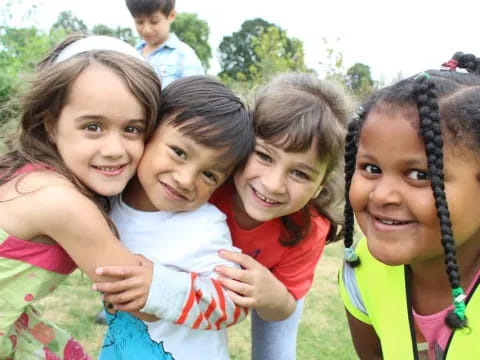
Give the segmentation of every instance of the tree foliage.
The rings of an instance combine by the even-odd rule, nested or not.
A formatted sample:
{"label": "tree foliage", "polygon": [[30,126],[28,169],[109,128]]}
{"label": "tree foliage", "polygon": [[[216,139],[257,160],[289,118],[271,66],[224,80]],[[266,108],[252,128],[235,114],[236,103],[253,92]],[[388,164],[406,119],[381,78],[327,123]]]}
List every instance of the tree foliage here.
{"label": "tree foliage", "polygon": [[138,40],[138,38],[133,32],[131,28],[118,26],[115,28],[108,27],[107,25],[102,24],[98,24],[93,26],[92,33],[96,35],[103,35],[115,37],[120,39],[134,46]]}
{"label": "tree foliage", "polygon": [[67,34],[79,32],[87,33],[88,29],[84,22],[73,14],[71,11],[62,11],[58,16],[56,21],[51,28],[56,29],[63,29]]}
{"label": "tree foliage", "polygon": [[[61,12],[49,31],[42,30],[34,26],[18,27],[9,26],[12,12],[15,14],[17,3],[10,1],[6,6],[0,10],[0,67],[2,70],[0,73],[0,106],[6,104],[11,98],[15,96],[25,80],[25,75],[33,72],[35,66],[42,57],[47,54],[50,49],[63,38],[66,34],[79,31],[88,32],[88,28],[82,20],[76,17],[69,11]],[[115,36],[134,44],[135,39],[131,29],[119,27],[112,29],[104,25],[95,25],[93,29],[92,33]],[[0,124],[6,120],[5,110],[0,115]],[[30,18],[34,17],[35,13],[29,13]]]}
{"label": "tree foliage", "polygon": [[243,74],[248,77],[250,66],[251,66],[259,62],[253,48],[253,39],[257,37],[266,29],[274,25],[261,18],[257,18],[255,19],[247,20],[241,25],[241,29],[229,36],[224,36],[219,46],[220,64],[222,70],[219,75],[224,78],[236,79],[238,74]]}
{"label": "tree foliage", "polygon": [[371,77],[370,67],[364,64],[360,63],[356,63],[347,70],[348,84],[352,90],[352,91],[361,101],[367,97],[375,90],[374,83]]}
{"label": "tree foliage", "polygon": [[347,70],[347,74],[350,78],[351,86],[355,91],[365,86],[373,86],[373,82],[370,71],[370,67],[364,64],[360,63],[356,63]]}
{"label": "tree foliage", "polygon": [[240,30],[229,36],[224,37],[220,45],[220,59],[222,70],[220,76],[226,81],[238,80],[250,82],[257,84],[266,81],[276,73],[290,71],[305,71],[303,43],[299,40],[294,38],[289,38],[285,30],[260,18],[257,18],[252,20],[248,20],[243,23]]}
{"label": "tree foliage", "polygon": [[193,48],[205,69],[208,69],[210,64],[210,60],[212,56],[212,51],[208,42],[210,30],[207,22],[198,18],[196,14],[188,13],[179,13],[171,25],[171,31],[176,34],[179,38]]}
{"label": "tree foliage", "polygon": [[251,65],[249,69],[249,73],[256,84],[261,84],[266,82],[271,79],[274,75],[282,72],[297,71],[307,71],[304,62],[304,54],[302,42],[297,39],[289,39],[286,35],[285,31],[275,26],[271,26],[256,37],[252,39],[254,53],[259,62]]}

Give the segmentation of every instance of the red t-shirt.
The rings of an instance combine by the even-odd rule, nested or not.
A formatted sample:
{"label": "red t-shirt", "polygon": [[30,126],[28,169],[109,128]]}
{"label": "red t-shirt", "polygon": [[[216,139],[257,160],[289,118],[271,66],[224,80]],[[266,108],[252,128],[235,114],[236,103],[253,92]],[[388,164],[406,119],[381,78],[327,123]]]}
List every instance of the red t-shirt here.
{"label": "red t-shirt", "polygon": [[279,241],[280,235],[286,231],[280,219],[275,219],[265,222],[250,230],[241,229],[233,217],[232,202],[235,189],[233,183],[227,183],[218,189],[212,196],[209,201],[226,214],[234,246],[240,248],[242,252],[250,255],[270,270],[288,289],[297,300],[303,298],[312,285],[315,269],[324,248],[330,227],[330,221],[319,214],[311,218],[311,228],[307,236],[297,245],[291,247],[281,245]]}

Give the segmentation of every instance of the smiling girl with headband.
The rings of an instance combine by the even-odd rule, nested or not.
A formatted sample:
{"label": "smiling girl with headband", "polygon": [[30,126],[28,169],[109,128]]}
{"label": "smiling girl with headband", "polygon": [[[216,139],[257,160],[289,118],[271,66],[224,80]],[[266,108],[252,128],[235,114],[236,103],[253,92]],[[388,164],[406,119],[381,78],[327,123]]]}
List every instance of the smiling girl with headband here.
{"label": "smiling girl with headband", "polygon": [[0,158],[0,359],[86,359],[90,358],[73,338],[54,324],[41,318],[33,304],[53,291],[64,278],[78,266],[93,280],[103,279],[93,271],[97,265],[136,264],[137,260],[116,238],[110,221],[106,215],[106,197],[120,193],[134,174],[139,160],[143,153],[145,140],[149,137],[156,123],[160,85],[159,80],[152,68],[128,45],[117,39],[100,36],[82,38],[70,37],[55,48],[39,65],[28,90],[20,99],[20,117],[19,132],[12,149]]}

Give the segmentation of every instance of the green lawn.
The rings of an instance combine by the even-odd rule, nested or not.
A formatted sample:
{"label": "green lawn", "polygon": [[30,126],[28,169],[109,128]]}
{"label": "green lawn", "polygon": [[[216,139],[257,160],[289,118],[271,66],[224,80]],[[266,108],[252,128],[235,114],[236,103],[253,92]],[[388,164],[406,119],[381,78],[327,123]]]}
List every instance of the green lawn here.
{"label": "green lawn", "polygon": [[[357,359],[350,339],[343,307],[341,303],[337,286],[337,273],[343,251],[341,243],[327,246],[323,257],[317,268],[314,285],[306,299],[298,337],[297,360],[333,359],[338,360]],[[54,320],[60,325],[68,330],[82,343],[93,356],[97,357],[102,341],[105,327],[94,323],[95,315],[101,307],[98,294],[90,289],[91,282],[77,270],[51,295],[42,301],[39,306],[47,318]],[[250,338],[249,330],[250,322],[247,320],[229,330],[229,342],[232,360],[250,360]]]}

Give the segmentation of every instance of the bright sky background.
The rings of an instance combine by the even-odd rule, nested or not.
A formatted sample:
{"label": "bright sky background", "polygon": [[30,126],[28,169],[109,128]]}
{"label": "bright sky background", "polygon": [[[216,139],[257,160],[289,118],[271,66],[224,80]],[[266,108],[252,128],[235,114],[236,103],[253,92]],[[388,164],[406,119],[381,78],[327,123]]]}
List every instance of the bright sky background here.
{"label": "bright sky background", "polygon": [[[306,65],[322,73],[324,68],[319,62],[326,62],[326,48],[322,41],[322,37],[326,38],[329,44],[344,55],[345,69],[357,62],[369,65],[374,79],[388,81],[397,76],[400,71],[406,76],[431,68],[439,68],[442,62],[448,60],[455,51],[471,52],[480,57],[479,25],[480,21],[480,1],[468,0],[455,1],[437,0],[404,0],[400,1],[382,0],[296,0],[292,1],[268,0],[177,0],[177,11],[197,13],[198,17],[208,22],[210,29],[210,44],[214,52],[210,73],[218,73],[219,67],[215,52],[223,37],[237,31],[245,20],[260,17],[285,29],[289,37],[296,37],[304,43]],[[48,29],[62,10],[70,10],[90,27],[100,23],[110,26],[133,26],[133,22],[123,0],[18,0],[24,3],[39,3],[37,25]],[[0,0],[0,6],[5,0]]]}

